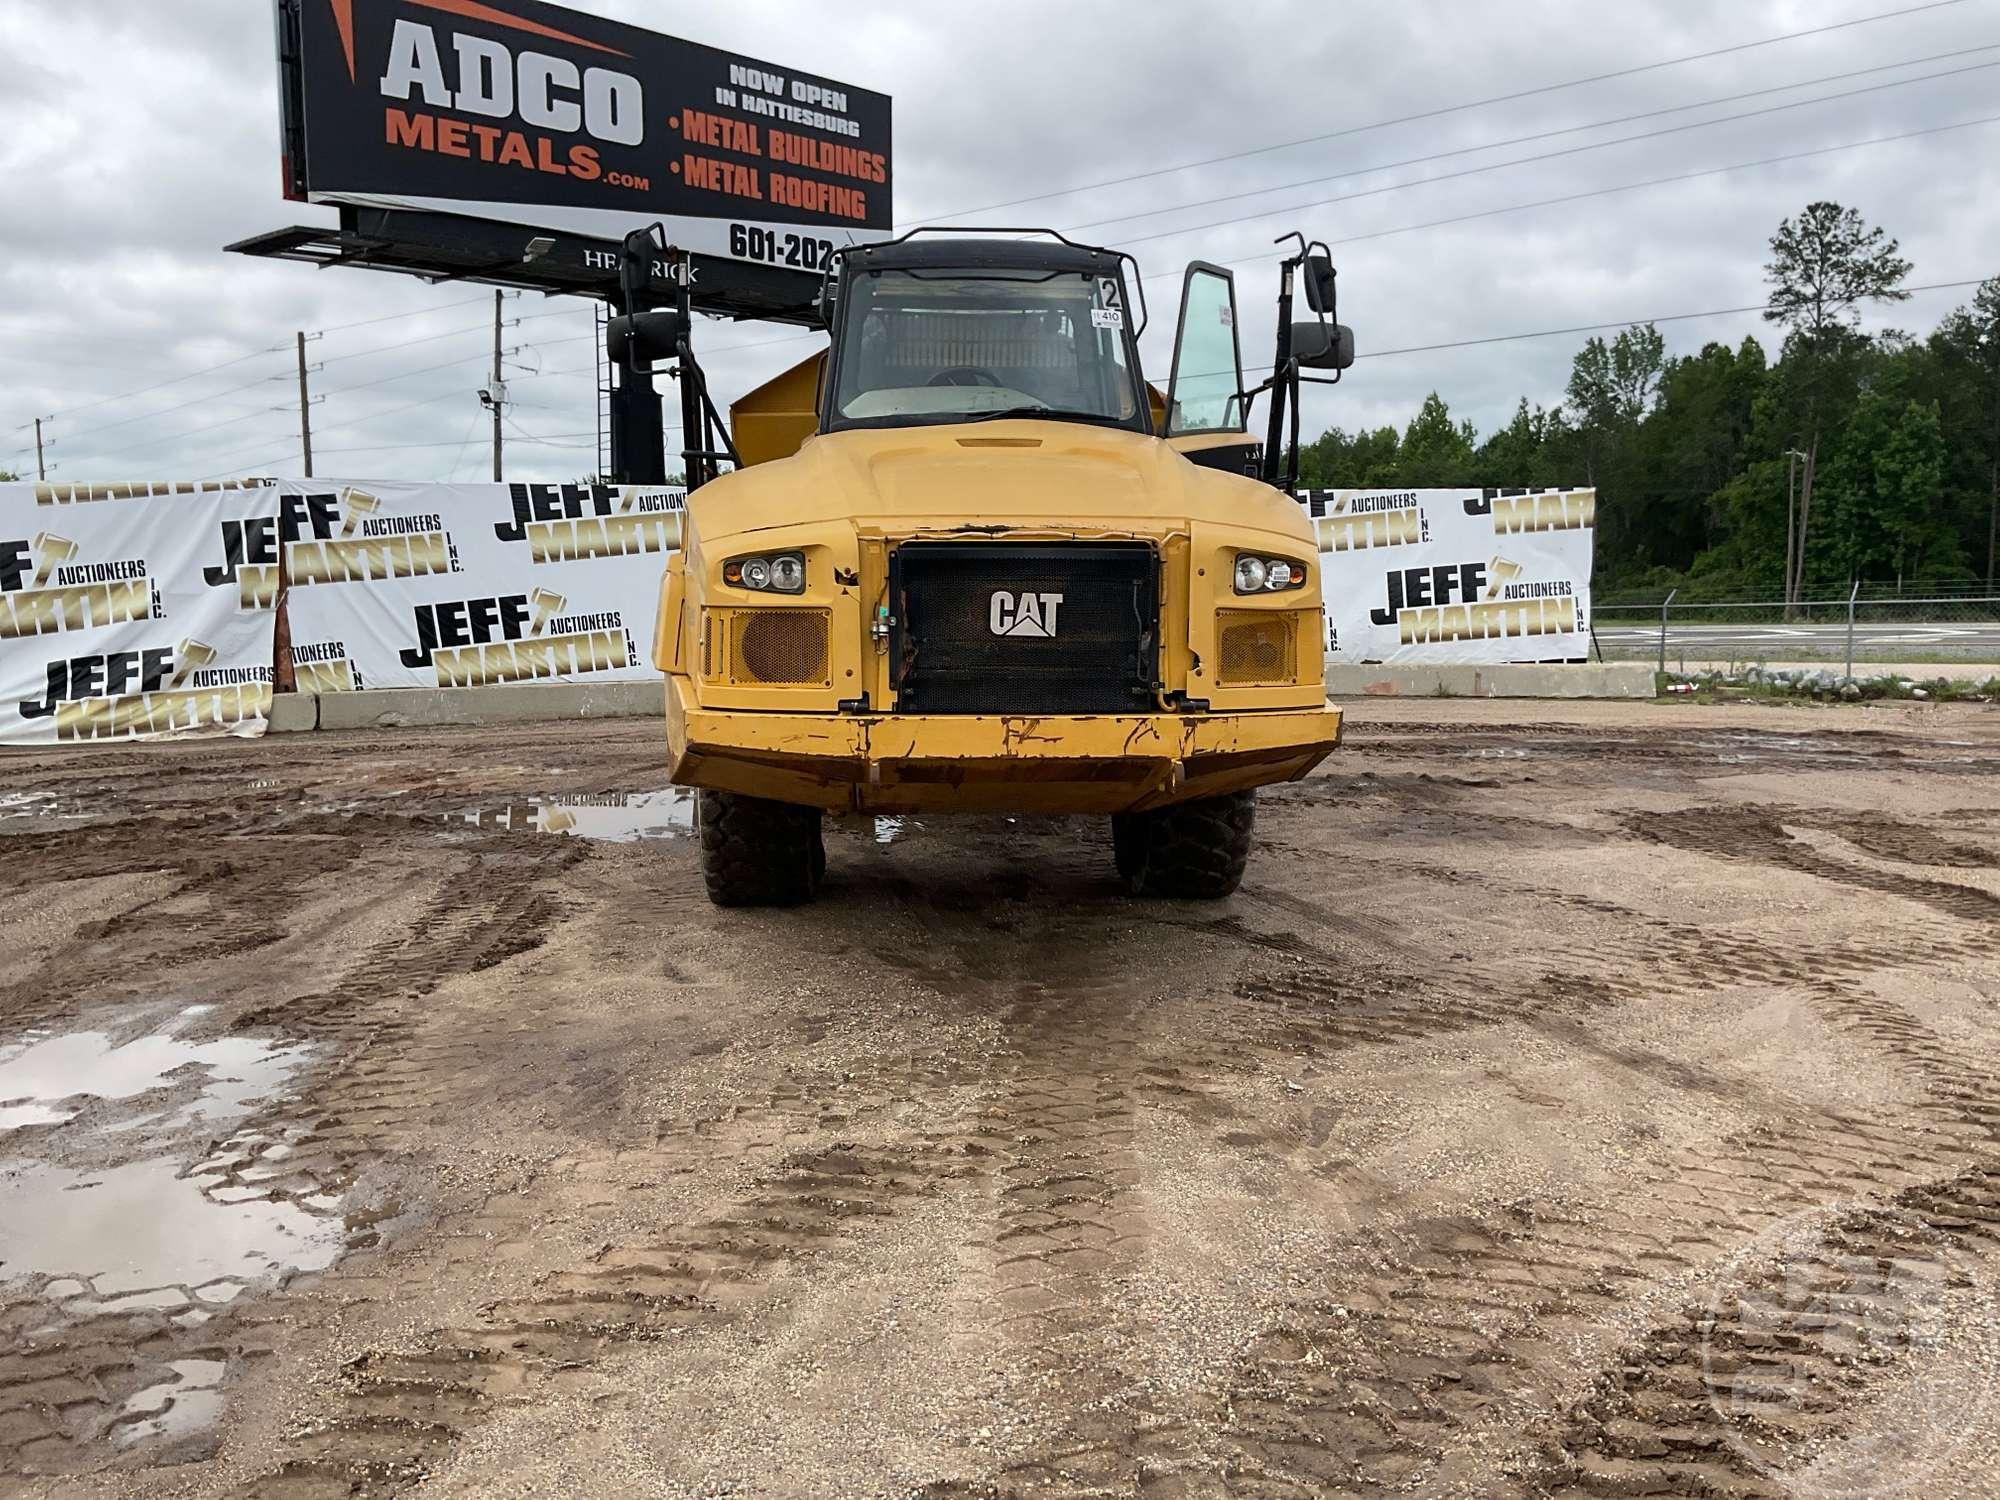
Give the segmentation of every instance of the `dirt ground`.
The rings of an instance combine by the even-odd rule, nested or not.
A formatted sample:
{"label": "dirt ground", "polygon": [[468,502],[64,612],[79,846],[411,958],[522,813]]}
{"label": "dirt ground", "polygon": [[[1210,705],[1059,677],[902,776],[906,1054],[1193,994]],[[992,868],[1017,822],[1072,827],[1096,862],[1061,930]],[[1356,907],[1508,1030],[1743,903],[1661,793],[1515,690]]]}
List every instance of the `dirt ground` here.
{"label": "dirt ground", "polygon": [[1815,1495],[2000,1494],[2000,708],[1922,705],[1818,709],[1421,701],[1355,704],[1347,746],[1314,778],[1264,793],[1249,882],[1225,904],[1132,903],[1113,885],[1108,830],[1088,821],[932,820],[835,824],[825,899],[795,914],[711,910],[651,723],[378,734],[0,756],[0,1494],[11,1496],[802,1496]]}

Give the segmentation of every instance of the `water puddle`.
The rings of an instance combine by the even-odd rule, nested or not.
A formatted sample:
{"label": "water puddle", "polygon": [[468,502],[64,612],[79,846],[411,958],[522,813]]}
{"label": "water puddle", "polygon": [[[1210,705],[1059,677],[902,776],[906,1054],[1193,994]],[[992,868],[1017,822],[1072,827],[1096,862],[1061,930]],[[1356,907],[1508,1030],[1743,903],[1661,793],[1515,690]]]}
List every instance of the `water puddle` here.
{"label": "water puddle", "polygon": [[123,1449],[147,1441],[188,1436],[213,1424],[221,1416],[222,1398],[220,1388],[226,1367],[222,1361],[190,1359],[170,1363],[171,1378],[139,1391],[125,1402],[112,1429],[114,1446]]}
{"label": "water puddle", "polygon": [[1865,752],[1823,737],[1795,737],[1753,732],[1730,732],[1692,741],[1696,748],[1712,752],[1719,763],[1737,765],[1776,761],[1797,763],[1812,759],[1847,761],[1865,758]]}
{"label": "water puddle", "polygon": [[65,800],[51,793],[30,791],[0,792],[0,833],[23,833],[40,831],[42,825],[50,823],[80,823],[92,821],[94,815],[85,811],[79,803]]}
{"label": "water puddle", "polygon": [[171,1159],[159,1158],[102,1169],[76,1169],[41,1163],[16,1163],[0,1174],[0,1283],[49,1278],[39,1291],[71,1317],[141,1311],[199,1314],[232,1301],[247,1287],[330,1266],[343,1251],[344,1221],[275,1196],[244,1197],[213,1173],[189,1174]]}
{"label": "water puddle", "polygon": [[874,820],[874,839],[876,843],[884,845],[893,843],[905,835],[907,829],[921,826],[908,819],[895,816],[877,816]]}
{"label": "water puddle", "polygon": [[689,788],[671,787],[654,791],[624,794],[580,795],[528,800],[470,812],[446,814],[446,822],[491,831],[566,835],[596,841],[618,843],[687,837],[695,830],[696,794]]}
{"label": "water puddle", "polygon": [[280,1091],[309,1059],[305,1049],[252,1038],[227,1037],[203,1042],[186,1041],[179,1033],[211,1008],[195,1005],[182,1010],[161,1031],[131,1037],[107,1030],[57,1034],[30,1032],[22,1040],[0,1047],[0,1133],[33,1125],[61,1125],[77,1117],[95,1101],[123,1101],[165,1090],[170,1095],[157,1109],[141,1112],[111,1128],[128,1129],[147,1124],[178,1125],[239,1119],[256,1102]]}
{"label": "water puddle", "polygon": [[223,1414],[226,1367],[203,1327],[298,1274],[330,1268],[350,1247],[348,1192],[315,1169],[316,1119],[266,1119],[313,1061],[312,1049],[257,1037],[200,1037],[214,1006],[128,1009],[81,1032],[39,1030],[0,1043],[0,1302],[25,1293],[31,1322],[19,1326],[30,1339],[64,1350],[68,1324],[114,1317],[150,1355],[143,1390],[110,1395],[94,1432],[117,1450],[181,1442],[213,1427]]}

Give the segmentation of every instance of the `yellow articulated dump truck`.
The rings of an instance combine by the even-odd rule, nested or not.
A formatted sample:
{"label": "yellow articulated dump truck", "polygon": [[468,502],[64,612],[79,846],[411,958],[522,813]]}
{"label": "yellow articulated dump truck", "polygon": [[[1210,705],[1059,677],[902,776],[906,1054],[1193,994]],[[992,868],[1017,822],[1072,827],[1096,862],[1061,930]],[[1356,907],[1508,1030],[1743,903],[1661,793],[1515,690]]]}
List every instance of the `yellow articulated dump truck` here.
{"label": "yellow articulated dump truck", "polygon": [[[724,444],[739,467],[689,492],[683,548],[668,564],[654,656],[664,674],[673,780],[697,789],[705,884],[718,905],[787,905],[811,899],[824,877],[823,814],[1107,814],[1118,872],[1133,894],[1203,900],[1234,891],[1250,854],[1257,787],[1304,776],[1338,744],[1341,715],[1324,700],[1320,567],[1313,526],[1277,471],[1288,398],[1294,454],[1300,369],[1341,370],[1352,358],[1352,335],[1332,320],[1334,271],[1302,241],[1282,266],[1277,370],[1253,392],[1243,389],[1233,278],[1218,266],[1188,268],[1171,383],[1164,398],[1145,381],[1138,357],[1144,295],[1128,256],[1046,235],[1006,238],[930,231],[840,254],[823,291],[831,347],[736,404]],[[1271,392],[1268,441],[1248,432],[1250,401]],[[1316,320],[1290,323],[1292,284],[1300,272]]]}

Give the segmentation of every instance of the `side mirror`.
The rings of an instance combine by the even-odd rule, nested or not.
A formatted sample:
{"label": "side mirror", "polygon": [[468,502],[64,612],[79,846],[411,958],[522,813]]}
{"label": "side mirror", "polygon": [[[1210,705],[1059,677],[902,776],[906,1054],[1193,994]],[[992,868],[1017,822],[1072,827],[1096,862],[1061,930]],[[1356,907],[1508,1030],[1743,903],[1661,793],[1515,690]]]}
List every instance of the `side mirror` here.
{"label": "side mirror", "polygon": [[1331,317],[1337,313],[1336,271],[1329,257],[1322,255],[1313,255],[1306,258],[1304,270],[1304,288],[1309,308],[1316,313]]}
{"label": "side mirror", "polygon": [[648,364],[655,360],[675,358],[686,330],[678,309],[661,309],[616,317],[610,320],[607,331],[607,352],[611,359],[621,363]]}
{"label": "side mirror", "polygon": [[1304,368],[1327,370],[1345,370],[1354,363],[1355,352],[1353,331],[1344,324],[1293,323],[1291,338],[1293,355]]}

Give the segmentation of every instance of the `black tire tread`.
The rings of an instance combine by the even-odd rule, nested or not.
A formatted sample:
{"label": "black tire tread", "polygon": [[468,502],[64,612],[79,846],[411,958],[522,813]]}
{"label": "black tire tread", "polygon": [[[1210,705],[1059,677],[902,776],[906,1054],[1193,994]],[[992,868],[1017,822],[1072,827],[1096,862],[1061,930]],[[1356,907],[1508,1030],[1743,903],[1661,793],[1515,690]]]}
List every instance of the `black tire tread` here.
{"label": "black tire tread", "polygon": [[1239,888],[1254,841],[1255,790],[1201,799],[1114,819],[1114,844],[1120,873],[1134,895],[1175,899],[1214,900],[1228,896]]}
{"label": "black tire tread", "polygon": [[820,809],[704,789],[699,800],[702,870],[708,895],[714,904],[725,907],[796,906],[815,896],[825,865]]}

